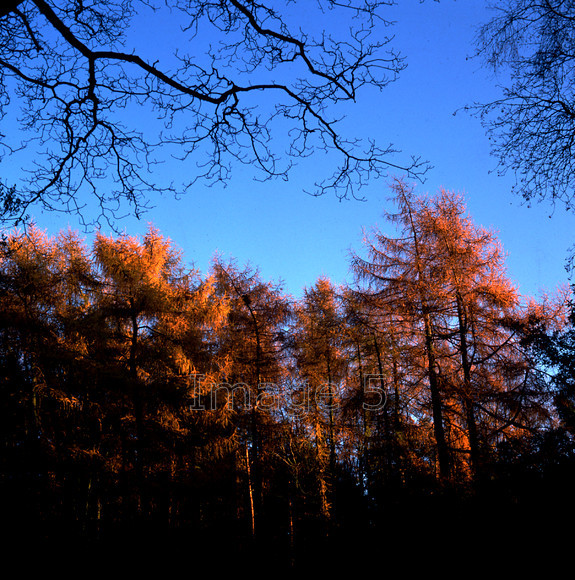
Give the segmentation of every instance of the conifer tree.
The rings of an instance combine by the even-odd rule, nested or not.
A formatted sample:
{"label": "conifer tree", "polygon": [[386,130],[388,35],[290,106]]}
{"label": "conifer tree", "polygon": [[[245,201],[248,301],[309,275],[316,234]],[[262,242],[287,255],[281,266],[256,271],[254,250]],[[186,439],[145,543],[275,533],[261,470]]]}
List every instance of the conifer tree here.
{"label": "conifer tree", "polygon": [[398,238],[392,238],[377,230],[366,240],[368,258],[353,257],[353,266],[366,298],[391,310],[410,325],[414,341],[412,375],[417,372],[417,346],[425,359],[425,378],[427,383],[440,473],[445,480],[453,477],[455,467],[465,470],[468,464],[472,475],[478,475],[481,465],[504,433],[526,427],[538,415],[544,417],[545,413],[540,387],[532,366],[510,324],[522,317],[520,297],[505,273],[503,251],[494,233],[474,224],[468,215],[462,197],[444,189],[431,199],[416,195],[405,183],[398,181],[393,185],[398,212],[387,217],[399,227]]}
{"label": "conifer tree", "polygon": [[347,368],[347,362],[344,351],[344,323],[336,289],[329,279],[321,277],[312,287],[304,289],[304,296],[295,313],[295,328],[293,332],[293,353],[296,365],[298,378],[302,383],[305,402],[305,416],[311,436],[315,442],[315,448],[318,473],[319,495],[322,515],[328,522],[333,515],[333,501],[337,472],[338,454],[337,450],[340,446],[342,398]]}
{"label": "conifer tree", "polygon": [[401,181],[396,181],[393,188],[398,213],[385,215],[398,229],[398,238],[390,237],[374,228],[371,236],[365,235],[364,242],[368,254],[365,259],[356,254],[352,254],[352,268],[358,282],[364,283],[364,291],[374,296],[409,321],[424,357],[425,363],[424,374],[427,381],[439,471],[444,481],[451,477],[452,461],[448,445],[444,415],[444,395],[438,363],[439,354],[438,328],[440,316],[444,307],[443,289],[434,284],[434,273],[435,261],[427,240],[427,233],[418,219],[426,204],[425,198],[418,196]]}
{"label": "conifer tree", "polygon": [[263,281],[258,271],[248,266],[241,270],[233,259],[226,263],[217,255],[213,261],[210,276],[213,281],[215,295],[227,303],[227,319],[218,332],[215,359],[220,366],[219,372],[220,382],[216,387],[212,401],[216,406],[231,411],[234,430],[236,463],[244,462],[249,498],[252,534],[259,534],[265,510],[265,489],[267,475],[273,462],[270,446],[274,439],[274,431],[281,412],[282,398],[281,393],[286,371],[285,360],[286,329],[291,315],[291,304],[281,285]]}

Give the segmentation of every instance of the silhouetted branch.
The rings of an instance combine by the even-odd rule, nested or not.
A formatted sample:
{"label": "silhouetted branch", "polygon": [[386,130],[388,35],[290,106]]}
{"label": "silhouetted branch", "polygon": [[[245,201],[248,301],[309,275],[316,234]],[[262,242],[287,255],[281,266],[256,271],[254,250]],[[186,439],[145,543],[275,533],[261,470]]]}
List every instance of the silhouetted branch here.
{"label": "silhouetted branch", "polygon": [[[258,179],[286,178],[295,162],[319,151],[332,154],[336,168],[330,178],[318,180],[313,194],[333,191],[340,197],[355,197],[369,179],[380,177],[392,168],[417,178],[427,167],[418,159],[395,161],[396,149],[343,136],[330,108],[357,101],[359,90],[367,85],[381,89],[395,79],[405,65],[399,55],[389,48],[392,38],[382,35],[372,41],[375,24],[390,25],[379,13],[393,2],[380,0],[318,1],[314,9],[343,12],[352,26],[343,38],[297,30],[292,20],[313,29],[308,17],[312,5],[288,0],[282,8],[262,2],[236,0],[170,1],[166,5],[151,1],[113,0],[98,3],[65,1],[58,5],[48,0],[9,3],[0,16],[0,114],[4,119],[10,106],[20,105],[19,130],[0,137],[0,144],[7,158],[20,146],[34,161],[25,165],[25,175],[15,184],[4,181],[1,187],[3,223],[21,224],[35,207],[89,216],[88,204],[97,203],[100,214],[94,219],[114,221],[126,203],[136,215],[148,207],[151,192],[183,192],[201,178],[209,184],[230,179],[234,163],[250,165]],[[158,58],[128,48],[138,35],[137,17],[167,18],[170,11],[178,15],[174,20],[184,38],[175,42],[182,50],[149,48]],[[152,171],[165,154],[194,163],[193,169],[186,165],[187,183],[161,183]],[[277,132],[287,133],[287,152],[275,145]],[[132,109],[142,116],[137,126],[127,120]],[[183,54],[188,45],[192,55]]]}

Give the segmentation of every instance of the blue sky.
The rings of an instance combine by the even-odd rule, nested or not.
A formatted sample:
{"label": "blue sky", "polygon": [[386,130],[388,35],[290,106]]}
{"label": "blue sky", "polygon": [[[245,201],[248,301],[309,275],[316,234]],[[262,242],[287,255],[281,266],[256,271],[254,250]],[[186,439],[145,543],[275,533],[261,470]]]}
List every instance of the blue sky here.
{"label": "blue sky", "polygon": [[[479,120],[456,110],[477,101],[487,101],[498,95],[497,80],[472,57],[475,28],[489,17],[482,0],[443,0],[439,3],[430,1],[400,0],[399,5],[388,12],[396,21],[394,46],[406,57],[408,66],[397,81],[382,92],[366,91],[350,114],[346,124],[360,136],[372,138],[384,145],[391,142],[407,155],[421,155],[435,167],[427,173],[425,183],[416,185],[419,192],[432,194],[442,187],[464,193],[470,213],[476,223],[496,230],[507,253],[508,275],[522,293],[534,295],[568,281],[564,265],[568,250],[575,238],[572,234],[574,218],[560,206],[554,211],[548,203],[535,203],[529,209],[511,192],[512,176],[502,177],[495,172],[496,160],[489,154],[489,143]],[[131,234],[143,234],[150,221],[182,249],[185,261],[205,272],[215,252],[258,266],[264,279],[283,280],[287,291],[297,296],[321,275],[327,275],[336,283],[349,279],[347,255],[350,249],[361,251],[362,228],[377,225],[384,230],[389,227],[382,217],[389,191],[384,180],[375,181],[362,191],[367,201],[338,201],[334,196],[312,197],[302,191],[316,179],[314,173],[323,167],[319,157],[301,165],[287,182],[279,181],[262,183],[254,181],[248,167],[240,170],[226,188],[198,186],[181,199],[155,199],[156,208],[139,220],[127,219],[119,225]],[[38,213],[35,218],[38,225],[54,234],[62,227],[80,228],[72,218]],[[176,171],[186,171],[185,166],[174,166]]]}

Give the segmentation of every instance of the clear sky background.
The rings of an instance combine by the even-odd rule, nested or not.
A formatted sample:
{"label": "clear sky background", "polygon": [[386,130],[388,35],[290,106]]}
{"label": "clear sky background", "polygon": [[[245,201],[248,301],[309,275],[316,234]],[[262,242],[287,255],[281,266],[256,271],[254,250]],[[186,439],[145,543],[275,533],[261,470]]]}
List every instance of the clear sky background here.
{"label": "clear sky background", "polygon": [[[371,137],[383,145],[391,142],[407,155],[421,155],[435,167],[427,173],[425,183],[416,185],[418,192],[434,194],[441,186],[464,194],[473,221],[497,231],[506,251],[509,276],[523,294],[535,295],[569,281],[564,266],[570,246],[575,242],[574,217],[559,206],[554,210],[547,202],[526,207],[518,196],[511,193],[512,176],[502,177],[495,172],[496,160],[490,155],[488,140],[479,120],[464,112],[453,112],[474,102],[486,102],[498,95],[497,80],[473,58],[475,29],[490,16],[483,0],[444,0],[440,1],[399,0],[398,6],[389,9],[389,17],[396,20],[394,46],[406,57],[408,66],[397,81],[382,92],[364,92],[347,122],[362,137]],[[338,201],[334,196],[312,197],[302,191],[312,185],[323,164],[321,157],[302,165],[288,181],[256,182],[248,167],[238,172],[227,188],[199,185],[182,199],[155,199],[156,208],[138,220],[128,219],[118,225],[130,234],[144,234],[150,221],[182,249],[185,261],[205,273],[215,252],[258,267],[264,280],[284,280],[286,290],[297,297],[321,275],[329,276],[336,284],[349,279],[348,250],[361,251],[362,228],[377,225],[383,230],[390,228],[382,217],[390,190],[384,180],[375,181],[362,191],[367,201]],[[81,228],[71,217],[36,214],[36,223],[55,235],[61,227]],[[165,171],[186,171],[186,166],[174,165]],[[150,21],[150,28],[160,29],[159,23]]]}

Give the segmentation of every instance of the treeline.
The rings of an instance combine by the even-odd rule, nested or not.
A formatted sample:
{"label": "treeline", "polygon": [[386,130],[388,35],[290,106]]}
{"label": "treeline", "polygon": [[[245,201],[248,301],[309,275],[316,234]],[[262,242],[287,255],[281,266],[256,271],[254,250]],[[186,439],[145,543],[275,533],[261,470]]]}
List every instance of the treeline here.
{"label": "treeline", "polygon": [[51,238],[37,228],[6,234],[0,249],[0,420],[3,526],[13,534],[44,539],[62,533],[93,540],[133,533],[210,539],[234,538],[234,546],[258,536],[286,550],[305,549],[305,540],[369,529],[412,518],[422,509],[444,510],[447,497],[471,507],[480,497],[507,506],[528,506],[559,480],[567,487],[573,459],[573,412],[569,352],[553,343],[570,332],[568,295],[536,300],[520,296],[504,272],[504,254],[494,234],[472,223],[461,197],[445,190],[434,197],[419,197],[401,181],[392,186],[396,212],[388,215],[392,236],[377,229],[366,233],[362,251],[349,256],[353,282],[340,287],[321,277],[296,300],[278,285],[262,280],[257,270],[215,257],[205,276],[186,266],[176,246],[151,226],[144,237],[96,235],[90,248],[71,230]]}

